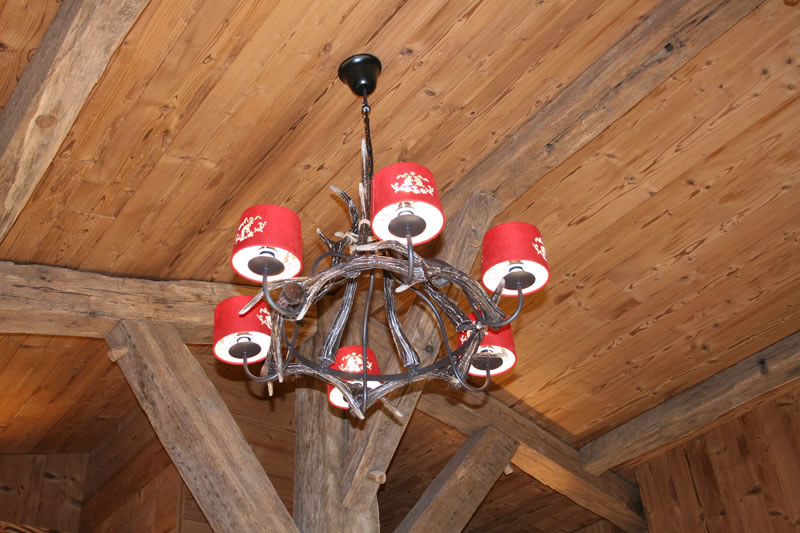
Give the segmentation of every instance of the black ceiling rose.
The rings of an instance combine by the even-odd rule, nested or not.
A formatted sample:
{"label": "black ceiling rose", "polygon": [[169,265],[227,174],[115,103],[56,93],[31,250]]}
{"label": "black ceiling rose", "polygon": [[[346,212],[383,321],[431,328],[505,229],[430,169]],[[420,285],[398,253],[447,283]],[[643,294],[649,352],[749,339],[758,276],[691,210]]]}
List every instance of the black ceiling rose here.
{"label": "black ceiling rose", "polygon": [[381,62],[376,56],[369,54],[356,54],[344,60],[339,67],[338,72],[339,79],[348,85],[357,96],[369,95],[377,88],[377,80],[382,68]]}

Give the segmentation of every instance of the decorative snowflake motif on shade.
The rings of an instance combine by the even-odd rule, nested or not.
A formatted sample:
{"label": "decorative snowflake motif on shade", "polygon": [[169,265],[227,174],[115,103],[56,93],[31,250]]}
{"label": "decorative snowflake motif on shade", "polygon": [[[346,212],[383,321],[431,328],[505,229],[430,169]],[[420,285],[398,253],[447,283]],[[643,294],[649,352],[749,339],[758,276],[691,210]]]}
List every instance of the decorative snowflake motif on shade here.
{"label": "decorative snowflake motif on shade", "polygon": [[268,311],[266,307],[261,307],[258,311],[256,316],[259,321],[262,325],[266,325],[271,331],[272,327],[272,323],[271,316]]}
{"label": "decorative snowflake motif on shade", "polygon": [[265,221],[255,222],[263,218],[259,215],[253,217],[245,217],[240,224],[237,231],[236,242],[240,242],[253,237],[257,233],[262,232],[268,223]]}
{"label": "decorative snowflake motif on shade", "polygon": [[392,183],[391,186],[396,194],[401,191],[416,194],[427,194],[433,196],[434,192],[434,187],[429,185],[425,185],[425,183],[429,183],[430,180],[413,172],[408,172],[395,177],[396,180],[402,180],[402,184]]}
{"label": "decorative snowflake motif on shade", "polygon": [[539,255],[547,262],[546,250],[543,244],[543,241],[541,237],[536,237],[534,243],[532,243],[534,248]]}
{"label": "decorative snowflake motif on shade", "polygon": [[[340,370],[353,373],[360,372],[363,370],[361,354],[354,351],[343,356],[341,364],[339,366]],[[368,359],[367,366],[368,371],[372,371],[372,363]]]}

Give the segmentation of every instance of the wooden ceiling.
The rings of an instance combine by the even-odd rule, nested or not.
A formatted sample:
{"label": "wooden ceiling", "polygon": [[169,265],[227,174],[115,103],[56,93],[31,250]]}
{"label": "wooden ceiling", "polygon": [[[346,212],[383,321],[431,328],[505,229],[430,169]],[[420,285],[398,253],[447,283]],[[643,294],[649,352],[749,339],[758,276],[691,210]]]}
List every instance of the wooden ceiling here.
{"label": "wooden ceiling", "polygon": [[[240,213],[253,203],[278,203],[301,214],[307,263],[323,250],[314,235],[317,227],[329,234],[346,229],[345,212],[327,185],[355,192],[361,130],[358,100],[336,79],[336,66],[347,56],[364,50],[380,57],[384,69],[372,101],[372,121],[377,167],[409,159],[433,170],[449,216],[474,188],[494,192],[504,205],[495,223],[523,219],[542,229],[552,270],[550,285],[530,297],[514,331],[520,361],[491,394],[574,446],[581,445],[729,366],[800,329],[800,149],[800,9],[776,0],[735,2],[634,0],[600,2],[415,0],[318,2],[151,0],[110,61],[48,169],[0,246],[0,259],[159,280],[187,279],[241,283],[228,266],[232,238]],[[106,359],[102,341],[59,337],[8,335],[0,337],[0,441],[7,452],[90,451],[134,404],[119,373]],[[4,105],[59,7],[55,0],[5,2],[0,9],[0,105]],[[253,434],[283,427],[281,450],[291,449],[291,401],[266,405],[253,422]],[[649,68],[618,83],[610,75],[617,64],[652,49],[662,50]],[[244,388],[198,347],[197,356],[220,387]],[[453,449],[445,436],[413,421],[408,433],[425,437],[426,447]],[[401,487],[418,475],[410,461],[385,488]],[[659,25],[675,13],[693,21],[680,29]],[[694,39],[680,38],[696,26],[703,28]]]}

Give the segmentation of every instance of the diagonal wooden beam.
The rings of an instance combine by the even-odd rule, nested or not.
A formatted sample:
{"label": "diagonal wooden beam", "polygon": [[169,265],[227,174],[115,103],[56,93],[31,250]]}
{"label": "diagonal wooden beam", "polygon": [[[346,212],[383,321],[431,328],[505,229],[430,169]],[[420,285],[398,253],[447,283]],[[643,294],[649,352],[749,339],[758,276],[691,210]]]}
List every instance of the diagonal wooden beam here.
{"label": "diagonal wooden beam", "polygon": [[112,2],[85,1],[63,2],[30,63],[26,67],[8,103],[0,115],[0,242],[6,236],[59,149],[95,84],[104,71],[112,55],[150,0],[120,0]]}
{"label": "diagonal wooden beam", "polygon": [[226,284],[190,281],[162,282],[109,276],[41,265],[19,265],[0,261],[0,333],[22,333],[105,338],[120,319],[137,319],[169,322],[177,328],[186,343],[211,344],[214,308],[223,298],[255,292],[253,288]]}
{"label": "diagonal wooden beam", "polygon": [[[403,419],[399,421],[382,410],[374,409],[363,423],[359,432],[352,436],[345,454],[342,484],[343,505],[362,512],[375,496],[380,485],[369,476],[370,472],[385,472],[395,452],[422,390],[422,383],[409,385],[395,402],[395,406],[403,415]],[[499,209],[499,202],[489,195],[477,193],[472,195],[456,216],[449,220],[443,238],[447,251],[439,257],[459,269],[469,271],[476,257],[482,238]],[[404,320],[403,329],[409,334],[409,339],[419,354],[423,365],[432,362],[439,352],[440,340],[435,320],[420,306],[414,306]],[[398,360],[393,358],[389,367],[383,370],[387,373],[401,371]]]}
{"label": "diagonal wooden beam", "polygon": [[639,457],[663,450],[693,436],[730,411],[772,391],[794,382],[800,383],[800,331],[766,348],[658,405],[583,446],[580,451],[581,461],[586,472],[598,474]]}
{"label": "diagonal wooden beam", "polygon": [[512,462],[525,472],[583,507],[608,520],[626,531],[636,532],[646,530],[646,521],[643,514],[638,490],[615,474],[607,473],[596,477],[583,470],[580,464],[578,451],[489,395],[460,394],[447,391],[445,387],[437,387],[435,392],[426,390],[418,404],[420,410],[467,435],[471,435],[486,425],[491,425],[521,443]]}
{"label": "diagonal wooden beam", "polygon": [[214,530],[218,532],[267,531],[298,532],[293,521],[217,391],[184,343],[177,330],[170,324],[122,319],[107,338],[112,353],[167,452]]}
{"label": "diagonal wooden beam", "polygon": [[409,513],[395,529],[395,533],[443,531],[462,531],[476,510],[507,465],[516,451],[518,445],[517,441],[492,427],[485,427],[471,435],[432,482]]}
{"label": "diagonal wooden beam", "polygon": [[663,0],[627,34],[551,100],[443,195],[442,202],[448,213],[464,202],[471,191],[486,191],[499,198],[506,207],[548,172],[565,161],[623,115],[706,46],[761,4],[761,0]]}

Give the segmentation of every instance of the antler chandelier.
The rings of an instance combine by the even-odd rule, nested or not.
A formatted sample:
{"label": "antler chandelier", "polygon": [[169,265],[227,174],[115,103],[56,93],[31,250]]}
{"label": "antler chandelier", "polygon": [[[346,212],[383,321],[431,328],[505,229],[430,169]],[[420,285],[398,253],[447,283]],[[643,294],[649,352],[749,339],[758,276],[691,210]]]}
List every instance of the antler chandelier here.
{"label": "antler chandelier", "polygon": [[[426,167],[408,162],[394,163],[373,175],[373,158],[367,97],[375,90],[382,63],[374,56],[360,53],[345,60],[338,69],[339,78],[360,98],[365,135],[361,142],[362,178],[359,187],[360,206],[343,190],[330,186],[346,204],[350,217],[350,229],[335,241],[316,230],[328,250],[315,260],[309,276],[301,277],[303,252],[300,218],[292,210],[276,205],[258,205],[245,210],[239,223],[231,260],[234,270],[246,279],[262,283],[255,297],[239,296],[224,300],[214,309],[214,355],[223,362],[242,366],[249,379],[267,383],[271,394],[273,381],[283,381],[286,375],[307,374],[327,382],[330,403],[363,418],[367,410],[380,399],[397,415],[385,395],[412,382],[434,377],[471,391],[486,391],[493,376],[510,370],[517,362],[510,324],[521,312],[524,295],[542,288],[549,279],[549,269],[540,233],[536,227],[519,221],[496,225],[484,235],[482,251],[482,281],[489,293],[467,275],[441,260],[420,258],[413,248],[438,236],[444,227],[444,216],[433,174]],[[425,367],[398,319],[395,294],[407,290],[412,291],[431,311],[440,332],[444,354]],[[382,271],[383,293],[388,326],[405,372],[382,375],[374,352],[367,345],[369,312],[377,271]],[[320,351],[310,358],[297,351],[298,324],[316,302],[343,287],[343,297]],[[361,279],[368,280],[360,346],[339,346],[353,307]],[[469,304],[472,313],[465,312],[441,290],[450,285],[458,287]],[[519,298],[515,312],[509,318],[497,304],[502,295]],[[458,332],[460,346],[450,348],[445,320]],[[479,387],[468,382],[468,375],[484,379]],[[291,339],[286,333],[286,322],[295,322]],[[249,367],[257,362],[262,365],[255,375]],[[320,270],[320,265],[330,258],[330,267]]]}

